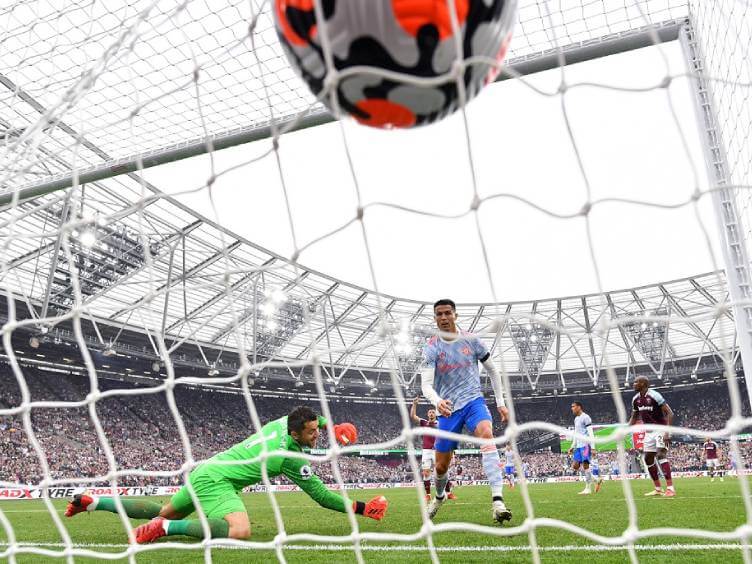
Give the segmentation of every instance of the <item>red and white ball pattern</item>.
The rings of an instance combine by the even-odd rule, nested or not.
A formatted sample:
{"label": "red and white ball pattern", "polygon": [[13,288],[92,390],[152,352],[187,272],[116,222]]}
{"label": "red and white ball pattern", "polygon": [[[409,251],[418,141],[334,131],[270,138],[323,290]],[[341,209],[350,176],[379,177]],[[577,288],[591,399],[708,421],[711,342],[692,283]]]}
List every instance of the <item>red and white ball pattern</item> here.
{"label": "red and white ball pattern", "polygon": [[[422,78],[433,78],[448,74],[458,59],[457,46],[459,42],[462,60],[480,56],[503,60],[509,45],[517,10],[517,0],[454,0],[461,38],[454,37],[449,0],[321,0],[335,68],[340,71],[350,68],[364,66]],[[361,72],[339,79],[336,95],[340,108],[365,125],[379,127],[410,127],[435,122],[458,109],[458,88],[455,79],[430,87],[412,85],[399,80],[387,79],[373,72]],[[273,0],[278,34],[290,62],[317,97],[322,93],[327,70],[314,9],[314,0]],[[465,68],[463,79],[468,101],[497,76],[496,68],[485,64],[474,64]],[[329,106],[329,97],[324,95],[322,102]]]}

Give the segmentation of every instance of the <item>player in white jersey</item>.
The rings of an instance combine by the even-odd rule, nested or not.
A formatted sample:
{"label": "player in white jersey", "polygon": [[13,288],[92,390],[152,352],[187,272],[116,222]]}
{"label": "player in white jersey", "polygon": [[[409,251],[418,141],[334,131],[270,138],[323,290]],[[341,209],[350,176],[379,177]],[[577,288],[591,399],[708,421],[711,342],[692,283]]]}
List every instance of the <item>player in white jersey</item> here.
{"label": "player in white jersey", "polygon": [[590,470],[592,475],[595,482],[595,493],[598,493],[600,491],[603,481],[603,477],[600,472],[600,468],[598,460],[596,454],[591,452]]}
{"label": "player in white jersey", "polygon": [[515,469],[514,452],[511,446],[507,445],[504,452],[505,460],[505,464],[504,469],[505,477],[508,481],[512,490],[515,486]]}
{"label": "player in white jersey", "polygon": [[571,405],[571,411],[575,415],[574,424],[575,433],[579,435],[587,435],[588,439],[577,437],[573,439],[572,445],[567,454],[573,455],[572,469],[577,473],[583,467],[586,486],[578,495],[588,495],[592,493],[592,474],[590,470],[590,463],[591,457],[594,452],[594,436],[592,428],[592,421],[589,415],[583,411],[583,407],[580,402],[574,401]]}
{"label": "player in white jersey", "polygon": [[[472,334],[460,331],[456,325],[457,318],[456,307],[452,300],[442,299],[433,304],[434,317],[440,334],[429,339],[424,349],[424,365],[421,371],[422,393],[438,410],[439,430],[459,434],[466,428],[477,438],[489,440],[480,447],[483,468],[491,486],[493,519],[500,523],[511,519],[512,515],[505,505],[503,498],[503,479],[499,454],[493,441],[492,418],[483,398],[478,362],[482,363],[488,374],[496,399],[497,408],[503,422],[507,420],[508,415],[500,377],[490,358],[490,354],[480,339]],[[445,491],[448,470],[457,441],[439,437],[435,444],[435,496],[428,508],[429,517],[433,519],[446,498]]]}

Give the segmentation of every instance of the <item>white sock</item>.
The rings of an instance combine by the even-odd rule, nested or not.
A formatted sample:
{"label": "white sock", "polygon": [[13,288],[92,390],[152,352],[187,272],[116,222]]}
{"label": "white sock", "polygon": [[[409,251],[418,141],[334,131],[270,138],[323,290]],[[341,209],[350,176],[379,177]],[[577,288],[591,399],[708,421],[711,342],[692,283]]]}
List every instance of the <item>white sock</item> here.
{"label": "white sock", "polygon": [[491,487],[492,497],[502,497],[503,491],[503,477],[500,465],[501,463],[497,448],[493,445],[484,445],[480,448],[482,455],[482,465],[487,478]]}
{"label": "white sock", "polygon": [[445,494],[445,489],[448,479],[448,472],[442,475],[436,474],[435,479],[435,496],[438,498],[443,498]]}

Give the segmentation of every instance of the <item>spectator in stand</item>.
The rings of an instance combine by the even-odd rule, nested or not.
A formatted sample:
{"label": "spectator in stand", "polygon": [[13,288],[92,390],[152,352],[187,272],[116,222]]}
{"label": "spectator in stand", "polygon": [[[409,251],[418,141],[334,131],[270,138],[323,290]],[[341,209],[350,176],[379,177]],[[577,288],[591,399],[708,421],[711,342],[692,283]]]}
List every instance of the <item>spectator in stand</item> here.
{"label": "spectator in stand", "polygon": [[[119,469],[141,469],[145,475],[125,476],[118,479],[120,485],[173,485],[182,483],[180,470],[185,458],[183,442],[174,424],[160,425],[159,421],[174,420],[163,393],[109,396],[97,401],[95,409],[108,443],[100,442],[87,407],[53,408],[33,407],[31,414],[32,427],[54,479],[90,479],[104,476],[109,472],[105,449],[111,449]],[[238,394],[179,386],[174,389],[176,401],[195,460],[202,460],[250,435],[254,428],[246,411],[244,398]],[[20,416],[0,416],[0,481],[31,485],[38,484],[43,477],[37,453],[29,441]],[[393,439],[402,433],[402,422],[397,405],[382,402],[360,403],[339,401],[329,404],[335,422],[352,421],[359,430],[359,444],[366,445]],[[671,398],[678,424],[705,430],[716,430],[724,426],[729,415],[726,384],[672,392]],[[404,457],[364,457],[350,455],[339,457],[338,461],[344,480],[351,483],[382,482],[413,482],[421,478],[413,475]],[[57,401],[78,402],[86,398],[90,391],[88,379],[80,376],[23,368],[32,401]],[[551,418],[552,413],[565,413],[570,400],[561,397],[515,404],[518,421],[543,420],[564,426],[572,424],[567,418]],[[522,458],[534,478],[570,475],[567,456],[550,452],[523,452]],[[676,471],[700,471],[704,469],[697,437],[687,444],[675,435],[672,447],[672,465]],[[318,401],[310,402],[292,398],[277,398],[254,395],[254,403],[263,423],[281,416],[302,402],[319,409]],[[7,366],[0,365],[0,409],[18,407],[21,397],[15,377]],[[616,419],[611,396],[593,396],[588,402],[589,412],[595,422],[610,422]],[[484,479],[479,456],[462,455],[462,480]],[[100,378],[100,391],[121,389],[150,391],[147,387]],[[317,465],[317,473],[327,482],[335,481],[329,462]],[[614,452],[599,451],[601,465],[613,468],[617,463]],[[752,454],[752,443],[741,442],[742,464],[746,465]],[[518,445],[535,439],[540,433],[533,431],[518,436]],[[729,461],[727,442],[719,441],[719,459]],[[160,477],[148,474],[157,471],[175,471],[175,477]],[[563,411],[550,403],[562,403]],[[327,447],[323,436],[319,446]]]}

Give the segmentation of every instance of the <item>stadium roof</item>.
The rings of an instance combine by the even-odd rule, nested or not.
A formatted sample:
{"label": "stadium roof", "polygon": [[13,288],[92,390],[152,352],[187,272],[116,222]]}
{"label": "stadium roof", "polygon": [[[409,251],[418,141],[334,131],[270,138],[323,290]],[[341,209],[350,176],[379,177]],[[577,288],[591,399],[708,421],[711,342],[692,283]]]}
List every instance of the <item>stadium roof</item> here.
{"label": "stadium roof", "polygon": [[[47,315],[36,327],[55,324],[68,315],[75,301],[73,264],[77,265],[82,313],[98,322],[125,326],[149,334],[155,344],[162,334],[170,351],[178,351],[181,345],[206,344],[215,352],[226,348],[225,359],[242,344],[247,354],[253,356],[255,333],[258,359],[274,357],[300,364],[309,360],[314,346],[325,367],[338,379],[344,370],[361,368],[382,370],[399,369],[404,383],[413,380],[420,361],[420,345],[433,330],[432,304],[378,294],[297,265],[232,234],[167,197],[147,197],[139,207],[142,185],[130,177],[119,177],[83,187],[81,197],[68,200],[65,194],[51,195],[0,213],[3,229],[17,236],[5,251],[8,268],[2,282],[38,316]],[[723,307],[728,301],[724,275],[720,272],[597,295],[574,296],[503,304],[459,304],[459,326],[468,331],[481,333],[488,346],[511,373],[524,375],[532,386],[540,374],[588,371],[596,381],[608,362],[615,366],[652,366],[658,374],[667,362],[718,353],[731,348],[734,328],[730,312]],[[69,236],[59,242],[58,231],[61,216],[69,217]],[[311,331],[304,328],[308,317]]]}

